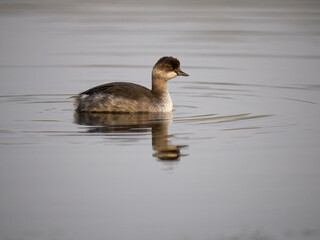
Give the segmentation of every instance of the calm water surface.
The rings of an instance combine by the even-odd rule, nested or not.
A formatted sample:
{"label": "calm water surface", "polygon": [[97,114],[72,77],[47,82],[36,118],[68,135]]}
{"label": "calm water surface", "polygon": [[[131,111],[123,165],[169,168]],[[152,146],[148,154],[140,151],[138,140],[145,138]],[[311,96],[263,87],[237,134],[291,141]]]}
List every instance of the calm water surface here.
{"label": "calm water surface", "polygon": [[[100,1],[71,0],[63,1],[0,1],[0,152],[0,240],[81,239],[123,239],[146,240],[152,239],[277,240],[320,240],[320,107],[320,1],[305,0],[253,1],[249,0],[233,1]],[[116,81],[128,81],[151,87],[151,68],[159,58],[170,54],[180,59],[183,69],[190,77],[173,79],[168,83],[175,110],[170,114],[74,114],[71,96],[99,84]]]}

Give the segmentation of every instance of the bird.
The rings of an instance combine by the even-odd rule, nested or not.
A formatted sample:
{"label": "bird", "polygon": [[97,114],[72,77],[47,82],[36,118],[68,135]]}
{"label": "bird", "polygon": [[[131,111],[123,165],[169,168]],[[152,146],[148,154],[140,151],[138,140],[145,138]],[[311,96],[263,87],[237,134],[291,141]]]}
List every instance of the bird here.
{"label": "bird", "polygon": [[122,113],[135,113],[150,112],[154,113],[161,112],[172,112],[173,106],[167,85],[167,81],[178,76],[190,76],[180,69],[180,61],[176,58],[169,56],[161,57],[154,66],[152,72],[152,88],[150,89],[134,83],[122,82],[116,82],[108,83],[91,88],[75,96],[75,101],[74,103],[76,112],[89,112]]}

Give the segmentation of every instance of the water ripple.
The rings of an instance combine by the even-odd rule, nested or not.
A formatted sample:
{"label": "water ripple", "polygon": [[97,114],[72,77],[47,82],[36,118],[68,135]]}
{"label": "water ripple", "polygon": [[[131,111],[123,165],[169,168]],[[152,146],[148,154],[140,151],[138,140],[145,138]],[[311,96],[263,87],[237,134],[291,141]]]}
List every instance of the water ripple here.
{"label": "water ripple", "polygon": [[254,115],[250,113],[244,113],[242,114],[229,115],[221,116],[217,116],[217,114],[212,114],[198,115],[181,117],[177,117],[172,121],[179,123],[184,122],[182,123],[187,123],[208,124],[217,124],[222,123],[239,121],[263,118],[274,116],[272,114]]}

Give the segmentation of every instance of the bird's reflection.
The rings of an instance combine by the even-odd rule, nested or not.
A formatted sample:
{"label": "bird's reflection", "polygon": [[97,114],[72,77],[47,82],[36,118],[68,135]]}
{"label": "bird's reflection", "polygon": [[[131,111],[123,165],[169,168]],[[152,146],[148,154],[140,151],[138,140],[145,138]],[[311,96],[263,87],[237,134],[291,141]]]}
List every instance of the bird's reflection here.
{"label": "bird's reflection", "polygon": [[75,113],[74,117],[75,123],[80,125],[95,126],[88,129],[88,132],[101,133],[121,133],[122,138],[127,133],[129,138],[130,134],[138,132],[152,132],[152,145],[155,152],[153,156],[162,161],[177,161],[183,156],[180,151],[181,148],[186,147],[186,145],[171,145],[168,139],[169,137],[168,130],[172,117],[172,113],[146,113],[122,114],[100,113]]}

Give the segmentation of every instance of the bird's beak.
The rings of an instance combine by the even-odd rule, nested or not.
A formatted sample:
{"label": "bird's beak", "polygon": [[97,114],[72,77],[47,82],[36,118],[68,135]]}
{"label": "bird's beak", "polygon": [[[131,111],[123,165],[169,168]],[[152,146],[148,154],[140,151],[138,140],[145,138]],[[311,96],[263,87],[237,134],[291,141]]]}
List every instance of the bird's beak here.
{"label": "bird's beak", "polygon": [[190,76],[188,74],[180,70],[179,70],[175,72],[178,74],[176,75],[181,76]]}

